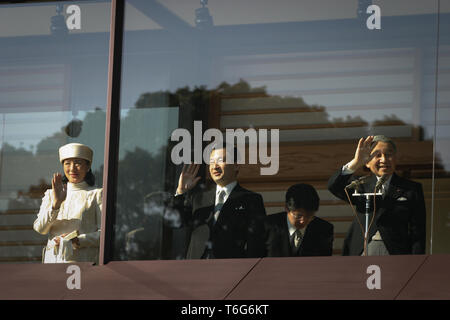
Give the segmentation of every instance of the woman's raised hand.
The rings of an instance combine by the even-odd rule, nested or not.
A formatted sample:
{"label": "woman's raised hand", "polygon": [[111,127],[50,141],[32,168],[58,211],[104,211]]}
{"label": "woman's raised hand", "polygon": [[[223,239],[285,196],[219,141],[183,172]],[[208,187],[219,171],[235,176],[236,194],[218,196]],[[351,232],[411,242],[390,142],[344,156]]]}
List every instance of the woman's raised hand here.
{"label": "woman's raised hand", "polygon": [[54,201],[53,206],[54,211],[55,210],[60,208],[61,203],[65,200],[67,192],[66,187],[63,183],[62,180],[62,175],[59,173],[55,173],[53,174],[52,185],[52,192]]}

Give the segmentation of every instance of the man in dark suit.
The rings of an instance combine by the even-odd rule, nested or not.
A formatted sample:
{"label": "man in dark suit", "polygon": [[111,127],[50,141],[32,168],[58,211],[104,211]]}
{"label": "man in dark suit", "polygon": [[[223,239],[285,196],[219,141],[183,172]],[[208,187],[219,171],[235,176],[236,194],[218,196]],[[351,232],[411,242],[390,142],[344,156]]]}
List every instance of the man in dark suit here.
{"label": "man in dark suit", "polygon": [[319,207],[319,197],[315,189],[311,185],[305,184],[297,184],[290,187],[286,194],[285,209],[287,211],[269,215],[266,220],[267,240],[267,256],[272,257],[307,256],[328,256],[332,255],[333,234],[333,225],[326,221],[314,216]]}
{"label": "man in dark suit", "polygon": [[[373,208],[370,209],[369,222],[373,220],[368,231],[367,241],[368,245],[366,249],[368,255],[421,254],[425,254],[425,244],[426,212],[423,192],[421,184],[402,178],[395,174],[397,159],[397,151],[394,141],[384,136],[370,136],[360,139],[353,159],[336,172],[329,180],[328,188],[334,195],[348,202],[344,189],[354,180],[353,173],[365,166],[373,173],[358,187],[359,193],[373,193],[377,184],[383,196],[376,196],[376,208],[375,217],[373,217]],[[344,241],[343,255],[364,255],[365,213],[365,197],[352,197],[355,187],[348,187],[348,193],[352,203],[356,205],[357,213]]]}
{"label": "man in dark suit", "polygon": [[[200,166],[193,164],[183,167],[175,198],[175,206],[179,209],[184,225],[190,225],[192,229],[188,251],[186,257],[188,259],[211,258],[240,258],[261,257],[265,256],[265,245],[264,240],[265,232],[264,225],[266,214],[263,201],[261,195],[245,189],[238,184],[237,179],[239,168],[237,161],[237,152],[236,148],[228,146],[224,148],[213,149],[210,155],[209,171],[216,187],[202,190],[201,186],[197,186],[200,177],[196,177]],[[234,151],[234,156],[230,156],[230,148]]]}

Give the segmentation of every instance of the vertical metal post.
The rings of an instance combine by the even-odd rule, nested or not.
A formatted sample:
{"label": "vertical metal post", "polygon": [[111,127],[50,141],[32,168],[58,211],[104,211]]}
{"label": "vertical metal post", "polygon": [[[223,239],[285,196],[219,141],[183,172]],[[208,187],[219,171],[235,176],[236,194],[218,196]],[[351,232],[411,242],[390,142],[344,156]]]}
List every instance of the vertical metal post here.
{"label": "vertical metal post", "polygon": [[364,256],[367,256],[368,254],[367,245],[368,247],[368,223],[369,219],[370,201],[370,195],[366,195],[365,216],[365,227],[364,246]]}
{"label": "vertical metal post", "polygon": [[437,146],[437,119],[439,103],[438,101],[439,85],[439,63],[440,55],[439,57],[440,49],[440,0],[438,0],[437,5],[437,24],[436,47],[436,52],[435,75],[435,81],[434,110],[434,120],[433,143],[433,153],[432,170],[432,174],[431,207],[431,215],[430,238],[430,248],[429,255],[433,254],[434,221],[435,201],[436,184],[438,182],[435,178],[436,174],[436,154],[438,149]]}
{"label": "vertical metal post", "polygon": [[107,263],[112,260],[114,249],[114,229],[116,196],[118,164],[119,136],[120,122],[120,102],[121,80],[122,49],[124,20],[124,4],[125,0],[111,0],[111,11],[109,53],[107,103],[104,156],[103,183],[102,217],[101,226],[99,264],[102,265]]}

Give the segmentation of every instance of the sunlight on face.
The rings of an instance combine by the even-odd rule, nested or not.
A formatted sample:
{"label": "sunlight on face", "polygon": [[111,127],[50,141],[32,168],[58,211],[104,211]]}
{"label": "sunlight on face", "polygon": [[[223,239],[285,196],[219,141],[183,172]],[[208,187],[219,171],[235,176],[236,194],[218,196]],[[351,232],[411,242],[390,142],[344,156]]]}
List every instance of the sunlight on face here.
{"label": "sunlight on face", "polygon": [[210,161],[209,168],[210,174],[215,183],[221,186],[225,186],[230,183],[236,180],[238,171],[238,165],[233,163],[234,164],[226,164],[226,153],[225,149],[218,149],[212,151],[210,157]]}
{"label": "sunlight on face", "polygon": [[312,212],[308,212],[304,209],[297,209],[292,211],[288,211],[288,218],[290,223],[298,229],[301,229],[307,226],[310,221],[311,221],[313,216],[314,216]]}
{"label": "sunlight on face", "polygon": [[64,159],[63,166],[64,172],[66,176],[70,183],[79,183],[85,180],[86,175],[90,168],[88,161],[78,158],[70,158],[65,160]]}
{"label": "sunlight on face", "polygon": [[372,159],[365,166],[370,169],[372,173],[379,177],[386,175],[390,175],[394,173],[396,166],[397,159],[396,154],[390,143],[384,142],[378,142],[372,151],[371,155]]}

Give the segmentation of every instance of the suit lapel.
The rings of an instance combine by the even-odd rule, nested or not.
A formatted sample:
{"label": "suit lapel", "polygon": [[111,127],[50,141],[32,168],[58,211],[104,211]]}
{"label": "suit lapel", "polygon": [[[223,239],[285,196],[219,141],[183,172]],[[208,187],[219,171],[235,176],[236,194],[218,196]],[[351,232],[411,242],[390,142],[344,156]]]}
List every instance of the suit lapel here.
{"label": "suit lapel", "polygon": [[314,217],[310,223],[307,226],[303,233],[303,238],[301,243],[299,247],[298,255],[302,257],[305,250],[305,248],[308,252],[312,250],[308,249],[308,244],[311,243],[310,247],[315,245],[314,241],[315,241],[314,237],[320,230],[315,231],[316,226],[317,222],[317,218]]}
{"label": "suit lapel", "polygon": [[284,223],[285,229],[285,233],[287,237],[287,249],[290,257],[291,256],[299,256],[302,248],[304,236],[304,234],[303,233],[303,238],[298,248],[295,248],[294,245],[294,239],[295,235],[293,233],[292,237],[289,232],[289,230],[286,219],[286,215],[285,218]]}
{"label": "suit lapel", "polygon": [[390,182],[389,188],[387,193],[386,198],[391,201],[395,201],[395,199],[399,197],[402,194],[403,188],[401,187],[400,178],[394,173]]}
{"label": "suit lapel", "polygon": [[216,229],[216,226],[222,224],[226,219],[228,215],[233,214],[233,209],[232,211],[234,201],[241,195],[242,188],[238,183],[233,189],[225,202],[222,207],[220,211],[218,219],[215,224],[214,226]]}
{"label": "suit lapel", "polygon": [[[218,220],[214,224],[214,216],[216,189],[215,187],[205,192],[202,197],[197,199],[196,206],[201,208],[201,216],[197,219],[199,223],[196,227],[200,229],[202,224],[206,224],[210,231],[208,235],[209,241],[213,238],[217,229],[219,225],[223,224],[226,220],[228,215],[233,214],[233,204],[237,198],[241,195],[242,191],[242,186],[241,188],[238,183],[233,189],[221,209],[219,215]],[[204,244],[203,248],[199,243],[193,243],[190,245],[194,248],[192,249],[197,248],[195,256],[199,258],[198,253],[199,252],[203,253],[208,239],[204,239]],[[202,250],[198,249],[198,248],[202,247]],[[202,232],[203,235],[206,232]]]}
{"label": "suit lapel", "polygon": [[388,190],[384,198],[381,202],[380,204],[380,208],[379,212],[377,212],[378,215],[377,220],[385,213],[390,211],[390,210],[394,205],[396,200],[402,193],[402,188],[400,183],[399,182],[400,178],[394,173],[392,177],[389,185]]}
{"label": "suit lapel", "polygon": [[315,218],[307,225],[306,229],[303,234],[303,238],[301,243],[299,247],[298,255],[301,256],[303,255],[303,252],[306,247],[306,246],[308,243],[309,234],[312,232],[313,235],[315,233],[310,230],[314,230],[315,222],[316,219]]}
{"label": "suit lapel", "polygon": [[288,227],[287,222],[287,213],[283,214],[285,215],[280,215],[279,228],[280,226],[280,234],[281,248],[283,256],[291,256],[291,249],[290,236]]}

